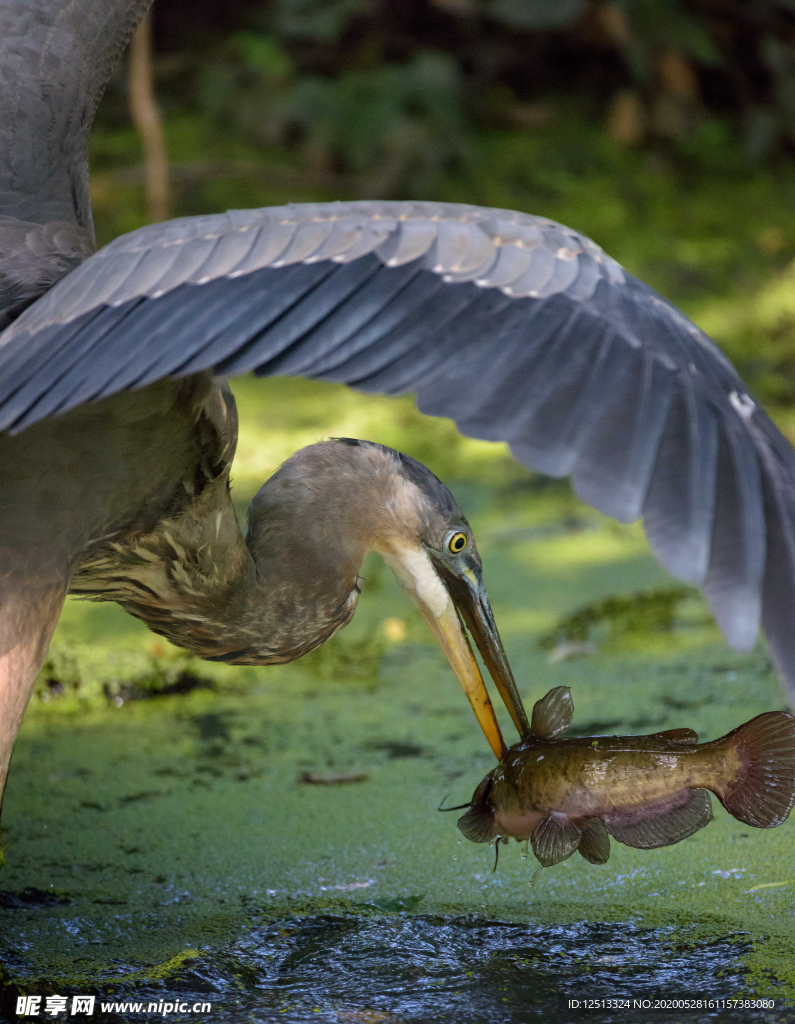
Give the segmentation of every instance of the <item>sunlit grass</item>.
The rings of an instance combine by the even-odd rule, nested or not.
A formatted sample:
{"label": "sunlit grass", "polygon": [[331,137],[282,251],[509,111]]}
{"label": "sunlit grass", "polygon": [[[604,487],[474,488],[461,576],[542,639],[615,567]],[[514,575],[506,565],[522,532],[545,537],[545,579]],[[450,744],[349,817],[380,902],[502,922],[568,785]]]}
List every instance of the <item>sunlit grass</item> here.
{"label": "sunlit grass", "polygon": [[611,524],[597,529],[569,533],[540,542],[530,542],[515,549],[514,556],[521,562],[538,570],[563,572],[590,565],[608,564],[635,558],[647,551],[647,545],[640,524],[631,527],[617,528]]}
{"label": "sunlit grass", "polygon": [[452,421],[421,415],[409,396],[388,399],[381,396],[360,394],[340,385],[294,378],[258,379],[249,377],[232,381],[240,415],[240,433],[234,469],[235,486],[240,495],[253,493],[282,462],[301,447],[331,437],[356,437],[378,442],[409,454],[423,462],[444,480],[469,479],[483,483],[502,484],[528,477],[527,473],[510,456],[507,446],[462,437]]}

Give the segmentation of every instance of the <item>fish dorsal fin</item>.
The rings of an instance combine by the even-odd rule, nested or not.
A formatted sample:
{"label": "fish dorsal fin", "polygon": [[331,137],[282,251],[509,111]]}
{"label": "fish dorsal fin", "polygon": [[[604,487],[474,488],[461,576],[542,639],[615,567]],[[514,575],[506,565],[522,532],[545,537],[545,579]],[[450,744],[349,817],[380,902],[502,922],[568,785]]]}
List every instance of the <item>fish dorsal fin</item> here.
{"label": "fish dorsal fin", "polygon": [[608,832],[618,841],[629,846],[642,849],[653,849],[675,844],[688,837],[708,824],[712,819],[711,799],[708,792],[703,789],[685,790],[682,801],[675,806],[661,810],[652,806],[640,812],[635,811],[630,815],[623,815],[619,812],[605,816],[605,824]]}
{"label": "fish dorsal fin", "polygon": [[698,742],[698,734],[694,730],[687,728],[679,728],[665,731],[655,734],[657,738],[673,743],[680,744],[694,744]]}
{"label": "fish dorsal fin", "polygon": [[573,714],[573,704],[569,687],[561,686],[552,689],[545,696],[535,703],[532,714],[531,729],[531,735],[540,738],[550,738],[571,725]]}
{"label": "fish dorsal fin", "polygon": [[543,867],[551,866],[568,858],[577,849],[581,839],[580,829],[563,813],[551,811],[537,825],[531,835],[531,842],[535,856]]}
{"label": "fish dorsal fin", "polygon": [[579,853],[588,861],[593,864],[604,864],[609,860],[610,846],[609,835],[602,820],[598,818],[580,820],[577,824],[581,831],[582,835],[578,848]]}

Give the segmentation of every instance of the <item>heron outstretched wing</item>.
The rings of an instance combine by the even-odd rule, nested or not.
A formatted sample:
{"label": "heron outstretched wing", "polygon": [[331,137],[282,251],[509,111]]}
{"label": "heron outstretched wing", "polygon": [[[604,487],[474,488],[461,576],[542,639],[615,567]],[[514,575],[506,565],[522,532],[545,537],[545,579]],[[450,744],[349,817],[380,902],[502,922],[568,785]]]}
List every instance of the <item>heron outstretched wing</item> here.
{"label": "heron outstretched wing", "polygon": [[550,220],[512,212],[438,203],[355,202],[290,206],[183,219],[140,229],[113,242],[63,278],[0,334],[0,429],[15,431],[89,401],[159,380],[210,369],[220,374],[287,374],[341,381],[367,392],[416,393],[421,411],[453,418],[464,434],[508,442],[520,461],[551,476],[570,475],[579,496],[625,523],[642,516],[651,545],[662,564],[675,575],[702,588],[727,639],[739,649],[752,647],[762,621],[781,672],[795,685],[795,453],[748,392],[722,351],[676,308],[626,271],[587,238]]}

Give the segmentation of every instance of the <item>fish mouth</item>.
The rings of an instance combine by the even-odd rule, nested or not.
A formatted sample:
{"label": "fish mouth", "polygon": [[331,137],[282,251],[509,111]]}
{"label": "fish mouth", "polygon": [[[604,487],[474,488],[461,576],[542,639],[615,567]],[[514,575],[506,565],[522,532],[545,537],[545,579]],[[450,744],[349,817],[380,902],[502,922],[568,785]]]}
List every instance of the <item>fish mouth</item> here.
{"label": "fish mouth", "polygon": [[[429,556],[435,570],[447,590],[457,615],[458,644],[464,643],[469,651],[469,672],[473,677],[476,672],[480,687],[474,686],[478,699],[490,701],[466,636],[467,630],[474,641],[509,713],[521,737],[530,734],[530,724],[508,661],[479,568],[469,569],[460,574],[454,573],[446,563],[429,552]],[[500,753],[488,734],[485,730],[497,758],[501,761],[507,751],[495,718],[494,725],[500,741]],[[462,685],[469,696],[467,688],[459,675]]]}

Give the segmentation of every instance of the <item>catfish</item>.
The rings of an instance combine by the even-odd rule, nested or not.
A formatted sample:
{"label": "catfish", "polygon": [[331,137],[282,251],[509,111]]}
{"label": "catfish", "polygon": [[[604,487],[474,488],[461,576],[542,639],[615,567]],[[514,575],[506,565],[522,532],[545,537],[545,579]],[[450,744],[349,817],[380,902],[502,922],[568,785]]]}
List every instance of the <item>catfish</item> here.
{"label": "catfish", "polygon": [[528,841],[543,868],[559,863],[578,851],[589,863],[604,864],[610,856],[610,836],[629,847],[652,849],[673,845],[689,837],[712,821],[711,790],[730,814],[743,823],[758,828],[773,828],[784,822],[795,802],[795,716],[780,710],[759,715],[718,740],[701,744],[692,728],[679,728],[650,735],[555,738],[572,723],[573,705],[569,687],[555,687],[535,704],[529,733],[508,750],[502,761],[482,780],[458,826],[465,837],[476,843],[507,841],[508,837]]}

